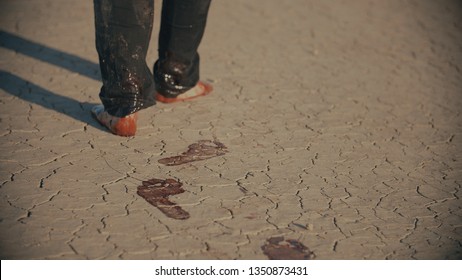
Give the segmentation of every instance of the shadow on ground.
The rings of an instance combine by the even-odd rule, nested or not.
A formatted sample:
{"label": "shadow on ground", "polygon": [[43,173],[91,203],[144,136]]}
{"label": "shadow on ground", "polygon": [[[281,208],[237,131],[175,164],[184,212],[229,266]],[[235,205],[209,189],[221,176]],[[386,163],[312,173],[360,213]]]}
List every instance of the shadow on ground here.
{"label": "shadow on ground", "polygon": [[98,64],[77,56],[70,54],[64,52],[20,37],[11,33],[0,30],[0,46],[44,62],[49,63],[68,70],[98,81],[101,81]]}
{"label": "shadow on ground", "polygon": [[65,114],[77,120],[88,124],[94,127],[102,130],[102,128],[91,116],[90,110],[96,104],[85,102],[80,102],[74,99],[64,96],[59,95],[32,83],[21,78],[13,74],[0,70],[0,88],[10,94],[28,102],[36,104],[48,109],[54,110],[54,111]]}
{"label": "shadow on ground", "polygon": [[[68,115],[74,119],[88,124],[99,129],[104,129],[91,117],[90,110],[96,104],[85,102],[80,102],[74,99],[54,93],[20,77],[6,71],[0,70],[0,88],[12,95],[34,104]],[[4,31],[0,31],[0,46],[44,62],[52,64],[95,80],[100,80],[99,65],[83,58],[43,45]]]}

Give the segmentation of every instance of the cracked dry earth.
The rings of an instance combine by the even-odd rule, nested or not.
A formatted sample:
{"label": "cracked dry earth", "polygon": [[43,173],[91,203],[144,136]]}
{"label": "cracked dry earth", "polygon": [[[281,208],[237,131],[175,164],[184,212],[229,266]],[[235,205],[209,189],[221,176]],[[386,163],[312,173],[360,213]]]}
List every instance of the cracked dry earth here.
{"label": "cracked dry earth", "polygon": [[[280,258],[351,259],[461,259],[462,104],[462,3],[456,0],[388,1],[233,0],[213,2],[207,29],[201,49],[202,77],[215,86],[212,94],[199,100],[170,105],[160,104],[141,113],[138,135],[132,139],[112,136],[90,117],[90,107],[98,101],[100,80],[94,43],[92,1],[15,0],[0,3],[0,142],[0,253],[2,259],[259,259]],[[171,219],[136,193],[138,187],[153,178],[180,181],[183,192],[168,196],[168,200],[189,214],[189,219]],[[199,140],[217,140],[227,147],[228,152],[218,156],[173,166],[164,165],[158,160],[180,156]],[[149,66],[155,62],[161,0],[156,2],[156,21],[148,57]]]}

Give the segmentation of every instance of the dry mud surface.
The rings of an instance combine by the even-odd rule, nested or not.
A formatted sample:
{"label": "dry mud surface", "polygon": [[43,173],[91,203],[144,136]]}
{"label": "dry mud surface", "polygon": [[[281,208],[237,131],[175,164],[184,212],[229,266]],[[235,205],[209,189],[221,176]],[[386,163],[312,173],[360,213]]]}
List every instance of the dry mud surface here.
{"label": "dry mud surface", "polygon": [[[159,104],[140,113],[139,129],[137,137],[124,138],[111,135],[90,116],[90,108],[99,102],[98,93],[101,85],[94,36],[92,1],[15,0],[0,2],[0,253],[2,259],[258,259],[281,258],[350,259],[461,259],[462,104],[462,3],[456,0],[389,1],[369,0],[341,1],[216,0],[212,4],[206,33],[200,49],[202,78],[214,86],[214,93],[197,100],[174,104]],[[151,198],[151,204],[137,193],[139,185],[158,177],[162,182],[145,183],[145,187],[172,183],[177,189],[168,189],[164,197]],[[161,0],[156,2],[155,25],[148,57],[149,66],[155,62]],[[159,201],[179,207],[181,220],[165,216]],[[207,143],[208,152],[189,150],[194,143]],[[213,149],[209,141],[220,141],[224,148]],[[192,161],[198,154],[201,161]]]}

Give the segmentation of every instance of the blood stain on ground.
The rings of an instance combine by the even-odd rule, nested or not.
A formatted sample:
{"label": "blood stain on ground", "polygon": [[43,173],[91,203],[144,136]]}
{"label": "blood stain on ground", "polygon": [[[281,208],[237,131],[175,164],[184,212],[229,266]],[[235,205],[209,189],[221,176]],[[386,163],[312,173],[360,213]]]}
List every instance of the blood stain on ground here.
{"label": "blood stain on ground", "polygon": [[169,200],[169,196],[179,194],[185,191],[182,187],[182,183],[179,182],[173,179],[165,179],[167,180],[157,179],[154,178],[147,181],[143,181],[141,186],[138,186],[137,190],[137,194],[144,198],[147,202],[156,207],[167,216],[174,219],[181,219],[179,220],[187,219],[190,217],[189,213],[184,210],[179,206]]}
{"label": "blood stain on ground", "polygon": [[313,258],[314,254],[304,245],[298,241],[292,239],[284,240],[284,237],[273,237],[268,239],[266,244],[261,247],[265,255],[267,255],[270,260],[308,260]]}
{"label": "blood stain on ground", "polygon": [[188,150],[180,155],[171,157],[165,158],[158,160],[159,163],[164,164],[168,166],[174,166],[183,164],[191,162],[204,160],[215,157],[224,155],[228,152],[227,147],[223,144],[217,141],[205,140],[201,140],[196,143],[194,143],[188,146]]}

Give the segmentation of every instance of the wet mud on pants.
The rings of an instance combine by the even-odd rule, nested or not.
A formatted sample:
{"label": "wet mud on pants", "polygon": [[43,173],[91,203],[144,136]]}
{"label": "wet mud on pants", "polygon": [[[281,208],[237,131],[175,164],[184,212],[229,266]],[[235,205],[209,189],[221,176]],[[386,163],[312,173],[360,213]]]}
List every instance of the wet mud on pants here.
{"label": "wet mud on pants", "polygon": [[195,86],[199,79],[199,55],[197,51],[205,30],[207,16],[211,0],[163,0],[162,7],[161,24],[158,41],[158,59],[154,65],[153,75],[145,62],[153,25],[154,9],[154,0],[94,0],[96,47],[98,54],[103,85],[99,96],[107,112],[112,116],[123,117],[155,104],[154,96],[156,91],[168,98],[173,98]]}

